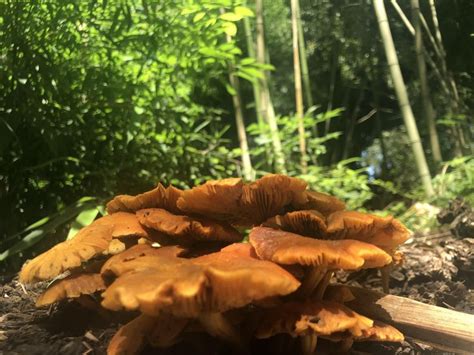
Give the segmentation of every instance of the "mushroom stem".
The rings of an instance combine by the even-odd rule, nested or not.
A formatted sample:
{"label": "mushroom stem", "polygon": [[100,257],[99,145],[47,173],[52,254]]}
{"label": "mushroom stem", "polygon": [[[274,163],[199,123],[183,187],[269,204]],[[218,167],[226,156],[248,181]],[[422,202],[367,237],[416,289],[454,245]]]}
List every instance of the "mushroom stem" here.
{"label": "mushroom stem", "polygon": [[199,321],[204,328],[210,335],[215,336],[235,344],[240,344],[242,343],[240,335],[230,322],[222,315],[222,313],[214,312],[216,313],[204,313],[199,316]]}
{"label": "mushroom stem", "polygon": [[353,338],[351,337],[349,337],[340,341],[339,346],[338,352],[343,353],[348,353],[351,348],[354,342]]}
{"label": "mushroom stem", "polygon": [[313,294],[314,294],[314,298],[318,300],[322,300],[324,296],[326,290],[334,273],[334,271],[327,271],[323,278],[322,279],[317,286]]}
{"label": "mushroom stem", "polygon": [[301,337],[301,349],[302,355],[310,355],[314,354],[316,347],[318,338],[316,334],[312,333]]}
{"label": "mushroom stem", "polygon": [[307,270],[304,278],[300,287],[298,291],[300,298],[308,298],[313,292],[317,286],[323,278],[326,272],[325,268],[317,266],[312,266]]}
{"label": "mushroom stem", "polygon": [[392,264],[390,264],[380,269],[381,273],[382,285],[384,293],[389,294],[390,292],[389,282],[390,280],[390,275],[392,268]]}

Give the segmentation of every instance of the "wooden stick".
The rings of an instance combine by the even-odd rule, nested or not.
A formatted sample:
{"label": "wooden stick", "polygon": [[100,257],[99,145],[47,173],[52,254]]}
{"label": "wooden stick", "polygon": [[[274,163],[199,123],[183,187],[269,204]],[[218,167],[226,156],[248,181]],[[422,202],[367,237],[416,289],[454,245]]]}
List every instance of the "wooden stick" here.
{"label": "wooden stick", "polygon": [[414,338],[444,350],[470,354],[474,353],[474,315],[426,304],[403,297],[389,295],[357,287],[349,287],[356,299],[347,303],[348,307],[361,314],[393,325],[409,337]]}

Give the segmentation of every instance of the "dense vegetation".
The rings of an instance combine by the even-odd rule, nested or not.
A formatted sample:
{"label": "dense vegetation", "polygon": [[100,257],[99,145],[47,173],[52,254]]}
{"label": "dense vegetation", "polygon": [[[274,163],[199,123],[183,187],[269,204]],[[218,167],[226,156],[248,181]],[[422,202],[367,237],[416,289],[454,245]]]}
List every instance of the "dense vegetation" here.
{"label": "dense vegetation", "polygon": [[[1,261],[35,244],[34,253],[42,251],[47,243],[64,239],[72,224],[72,231],[92,221],[101,210],[102,202],[119,193],[135,193],[153,187],[157,181],[188,187],[208,179],[239,175],[249,178],[271,172],[282,172],[305,178],[314,188],[335,194],[348,201],[351,208],[365,207],[403,215],[413,202],[424,201],[439,207],[458,194],[474,202],[474,164],[472,148],[474,95],[474,2],[467,0],[422,1],[417,17],[417,1],[385,4],[404,82],[420,136],[433,190],[427,189],[418,172],[419,160],[412,152],[413,137],[408,133],[394,89],[398,89],[387,65],[386,38],[381,37],[372,0],[301,0],[293,27],[290,1],[270,0],[251,2],[224,0],[209,1],[135,0],[84,2],[67,0],[59,2],[3,2],[0,6],[0,236]],[[295,90],[293,29],[300,28],[298,59],[301,65],[302,90]],[[420,57],[426,62],[424,79],[420,67]],[[264,29],[257,26],[259,16],[263,17]]]}

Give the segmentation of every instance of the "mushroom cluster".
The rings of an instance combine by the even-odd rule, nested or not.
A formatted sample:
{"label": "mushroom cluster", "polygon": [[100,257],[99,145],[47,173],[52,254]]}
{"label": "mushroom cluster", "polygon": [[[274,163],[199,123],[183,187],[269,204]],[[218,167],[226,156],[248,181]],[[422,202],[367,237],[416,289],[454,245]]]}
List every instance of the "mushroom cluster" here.
{"label": "mushroom cluster", "polygon": [[[97,300],[102,308],[112,311],[128,311],[136,317],[120,328],[109,344],[108,354],[136,354],[146,345],[165,348],[185,340],[188,336],[205,333],[243,350],[257,339],[271,338],[283,334],[299,339],[301,354],[314,354],[318,338],[327,340],[339,351],[350,348],[354,341],[403,341],[403,335],[393,327],[354,312],[344,304],[354,298],[349,289],[332,281],[335,270],[350,272],[366,268],[380,268],[385,271],[401,259],[396,248],[409,237],[409,231],[395,219],[346,210],[344,203],[332,196],[308,190],[304,180],[283,175],[268,175],[252,183],[245,183],[238,178],[211,181],[186,191],[160,185],[154,189],[136,196],[118,195],[106,205],[108,214],[84,228],[72,239],[59,244],[24,265],[20,273],[20,282],[27,283],[56,279],[36,301],[39,307],[65,300]],[[243,237],[249,228],[248,238]]]}

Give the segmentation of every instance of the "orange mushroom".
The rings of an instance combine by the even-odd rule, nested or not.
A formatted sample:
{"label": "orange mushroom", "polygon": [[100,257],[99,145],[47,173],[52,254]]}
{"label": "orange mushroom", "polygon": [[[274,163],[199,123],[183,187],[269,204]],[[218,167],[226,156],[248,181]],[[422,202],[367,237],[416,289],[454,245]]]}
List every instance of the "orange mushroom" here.
{"label": "orange mushroom", "polygon": [[136,214],[141,224],[149,228],[153,229],[170,236],[175,237],[180,241],[184,242],[197,241],[213,241],[236,242],[242,240],[242,235],[235,229],[229,225],[223,222],[219,222],[204,218],[197,218],[173,214],[163,209],[154,208],[150,209],[139,210]]}
{"label": "orange mushroom", "polygon": [[363,336],[364,332],[373,326],[373,321],[359,314],[340,304],[326,301],[311,301],[300,303],[292,302],[265,310],[263,317],[260,320],[256,333],[256,338],[265,338],[270,337],[279,333],[286,333],[294,337],[301,337],[302,350],[303,354],[313,354],[317,343],[317,337],[347,332],[356,336]]}
{"label": "orange mushroom", "polygon": [[164,208],[174,213],[179,213],[179,209],[177,207],[177,202],[183,191],[180,190],[172,186],[165,188],[162,184],[158,184],[158,186],[152,190],[146,192],[135,196],[127,195],[119,195],[115,197],[107,203],[107,213],[112,214],[118,212],[134,212],[141,209],[148,208]]}
{"label": "orange mushroom", "polygon": [[65,271],[79,266],[84,262],[104,252],[108,247],[113,238],[128,237],[133,237],[138,238],[147,236],[146,232],[139,223],[135,215],[123,212],[119,212],[108,216],[103,217],[95,221],[90,225],[84,228],[72,239],[58,244],[52,248],[24,265],[20,273],[20,282],[27,283],[51,279],[59,275]]}
{"label": "orange mushroom", "polygon": [[315,210],[302,210],[287,213],[283,215],[278,215],[271,218],[264,222],[263,226],[279,229],[305,236],[313,237],[323,239],[327,232],[327,228],[324,216],[319,212]]}
{"label": "orange mushroom", "polygon": [[51,304],[67,298],[77,298],[83,295],[89,295],[105,289],[105,284],[100,274],[73,274],[52,284],[37,300],[36,305],[38,307]]}
{"label": "orange mushroom", "polygon": [[204,184],[183,192],[182,196],[178,199],[177,204],[178,208],[186,213],[193,215],[199,215],[223,221],[232,222],[240,213],[240,209],[239,202],[242,194],[243,184],[242,179],[238,178],[229,178],[221,180],[213,180],[209,181]]}
{"label": "orange mushroom", "polygon": [[[265,227],[255,227],[250,231],[249,240],[260,258],[285,265],[297,264],[310,267],[299,291],[302,297],[308,297],[315,291],[315,287],[319,287],[317,296],[321,298],[332,275],[333,270],[339,269],[348,270],[356,270],[362,268],[370,268],[379,267],[389,264],[392,259],[385,251],[373,245],[354,240],[321,240],[305,237],[292,233]],[[318,286],[321,281],[325,282]]]}
{"label": "orange mushroom", "polygon": [[401,223],[392,217],[382,217],[355,211],[339,211],[330,215],[327,220],[327,233],[333,239],[354,239],[373,244],[385,250],[391,251],[399,245],[405,242],[410,236],[409,230]]}
{"label": "orange mushroom", "polygon": [[305,195],[306,200],[298,201],[293,202],[292,207],[298,210],[316,210],[325,216],[327,216],[337,211],[345,210],[345,203],[333,196],[324,193],[313,191],[305,191],[304,195]]}
{"label": "orange mushroom", "polygon": [[245,215],[244,220],[240,223],[249,225],[256,224],[260,224],[269,218],[283,212],[284,208],[294,203],[299,204],[303,203],[307,200],[304,193],[307,185],[305,181],[300,179],[278,174],[269,174],[252,183],[244,186],[240,202],[241,210]]}

